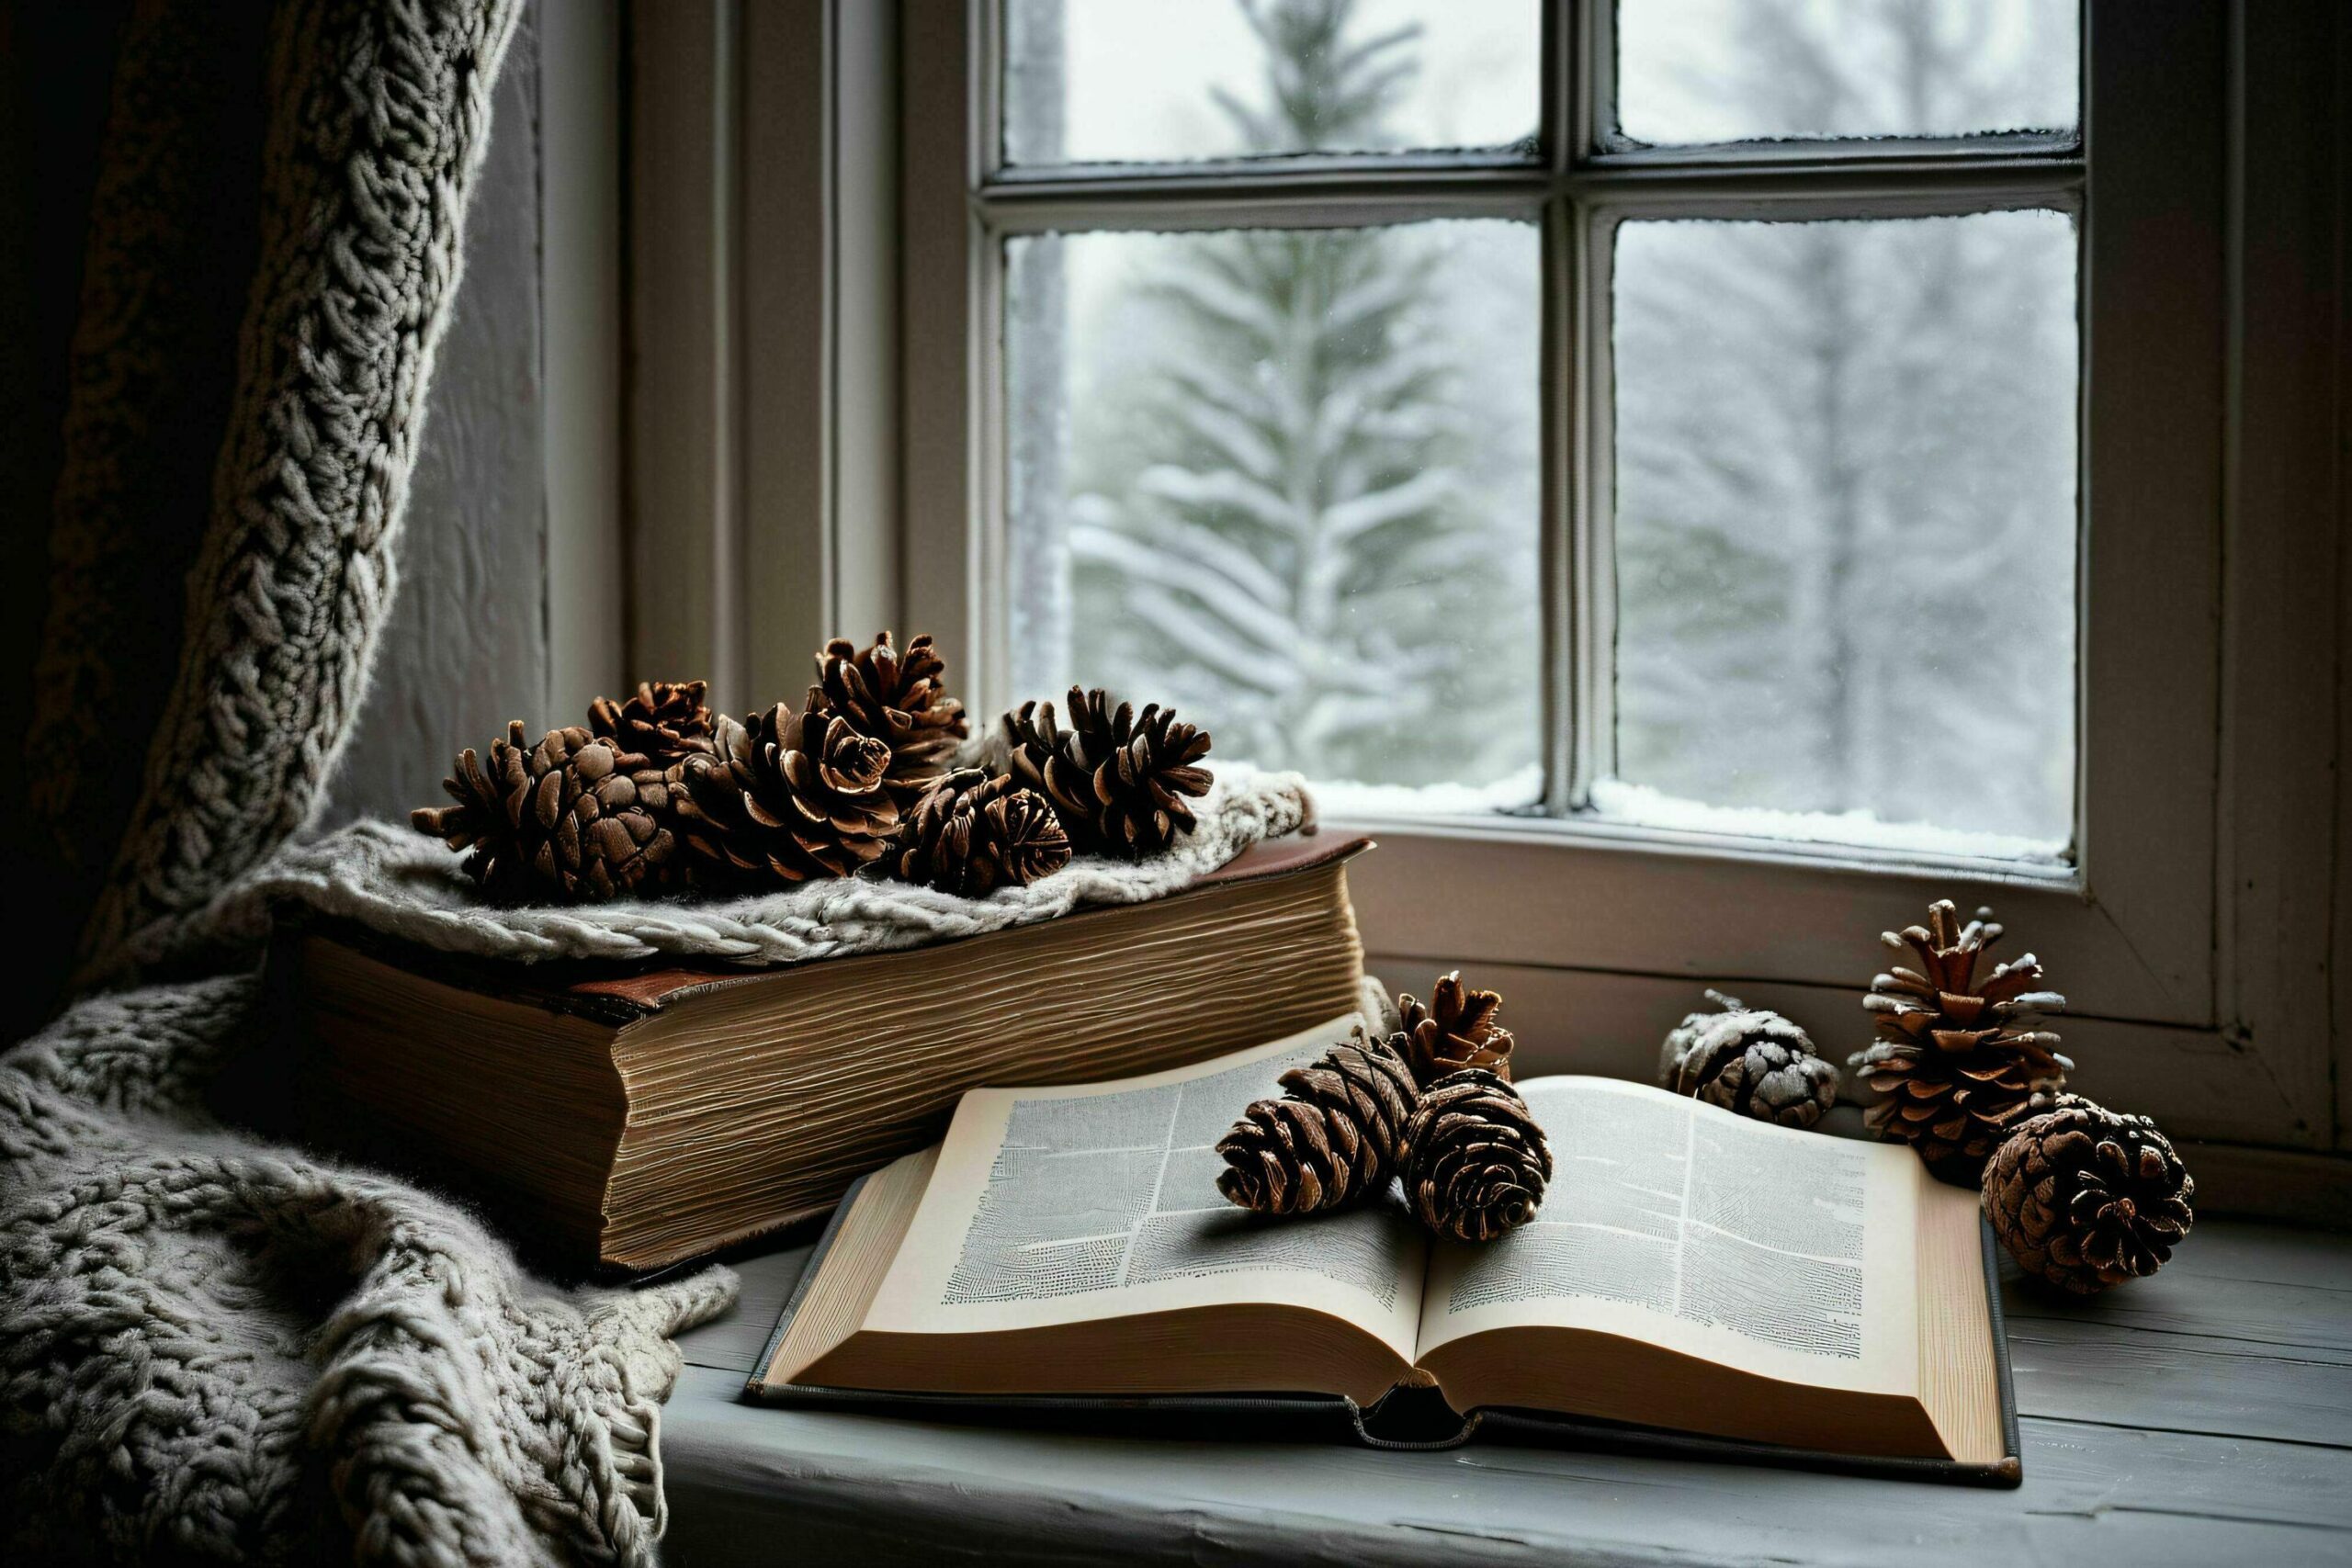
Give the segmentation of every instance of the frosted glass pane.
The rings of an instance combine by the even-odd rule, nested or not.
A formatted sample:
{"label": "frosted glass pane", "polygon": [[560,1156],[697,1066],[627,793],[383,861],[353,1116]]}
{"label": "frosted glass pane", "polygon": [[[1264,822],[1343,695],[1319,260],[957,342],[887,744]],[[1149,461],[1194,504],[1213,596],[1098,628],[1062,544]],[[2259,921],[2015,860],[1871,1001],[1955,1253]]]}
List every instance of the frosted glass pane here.
{"label": "frosted glass pane", "polygon": [[1007,615],[1015,693],[1056,696],[1074,682],[1175,705],[1215,732],[1216,756],[1302,769],[1316,779],[1439,791],[1386,804],[1454,810],[1525,803],[1537,796],[1541,685],[1537,602],[1539,240],[1532,224],[1467,220],[1361,230],[1043,235],[1007,242]]}
{"label": "frosted glass pane", "polygon": [[2064,214],[2029,211],[1920,220],[1823,222],[1637,221],[1618,229],[1614,261],[1616,445],[1616,777],[1594,787],[1602,812],[1667,825],[2028,857],[2063,854],[2074,819],[2076,506],[2075,230]]}
{"label": "frosted glass pane", "polygon": [[1004,158],[1012,165],[1174,161],[1283,154],[1526,146],[1532,157],[1539,114],[1540,26],[1538,0],[1006,0],[1004,57]]}
{"label": "frosted glass pane", "polygon": [[1622,0],[1617,11],[1618,119],[1623,134],[1639,143],[1666,146],[1756,140],[1951,136],[2019,130],[2067,130],[2078,125],[2079,24],[2076,0]]}

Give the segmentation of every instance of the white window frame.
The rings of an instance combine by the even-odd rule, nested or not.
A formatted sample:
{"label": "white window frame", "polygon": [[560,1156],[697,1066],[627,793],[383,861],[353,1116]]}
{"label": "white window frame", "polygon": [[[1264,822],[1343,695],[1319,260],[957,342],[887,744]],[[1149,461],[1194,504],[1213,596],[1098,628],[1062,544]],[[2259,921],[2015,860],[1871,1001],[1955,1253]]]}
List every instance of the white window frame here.
{"label": "white window frame", "polygon": [[[1579,819],[1396,818],[1327,825],[1379,838],[1351,874],[1371,967],[1401,987],[1458,964],[1505,990],[1532,1066],[1646,1076],[1660,1032],[1711,983],[1789,1012],[1838,1055],[1866,1036],[1856,997],[1881,961],[1875,932],[1917,920],[1934,897],[1994,905],[2073,999],[2064,1032],[2084,1089],[2156,1116],[2177,1134],[2247,1145],[2340,1147],[2352,1100],[2334,1007],[2352,996],[2326,912],[2352,906],[2333,849],[2352,799],[2330,772],[2338,733],[2277,693],[2317,659],[2333,671],[2339,575],[2332,401],[2279,393],[2299,374],[2326,386],[2327,343],[2292,340],[2293,265],[2332,265],[2334,229],[2260,181],[2249,138],[2294,131],[2324,86],[2285,80],[2332,24],[2229,0],[2087,0],[2081,139],[1917,141],[1684,152],[1611,147],[1594,132],[1614,118],[1577,64],[1607,54],[1605,6],[1559,0],[1546,57],[1550,166],[1315,158],[1170,170],[1169,186],[1129,165],[1064,180],[994,169],[998,34],[992,0],[837,1],[786,7],[684,0],[638,11],[634,141],[632,652],[650,673],[698,662],[763,702],[806,683],[803,651],[831,632],[887,624],[938,637],[976,713],[1009,705],[1001,634],[1001,235],[1057,227],[1216,227],[1243,214],[1311,225],[1495,212],[1544,218],[1546,332],[1562,364],[1603,301],[1612,215],[1640,209],[1741,215],[1800,199],[1865,215],[2054,206],[2082,222],[2077,859],[2062,869],[1670,832]],[[1604,468],[1575,454],[1607,455],[1604,340],[1545,398],[1547,574],[1594,581]],[[1595,621],[1554,616],[1546,652],[1559,691],[1594,670]],[[713,492],[712,546],[681,554],[664,532],[681,490]],[[649,101],[647,46],[702,62]],[[647,168],[669,132],[689,152],[726,98],[715,152]],[[660,604],[736,596],[695,625],[738,628],[716,643]],[[1573,788],[1585,751],[1557,725],[1553,788]],[[2267,610],[2280,582],[2305,596],[2291,634]],[[2238,242],[2249,220],[2282,243],[2256,256]]]}

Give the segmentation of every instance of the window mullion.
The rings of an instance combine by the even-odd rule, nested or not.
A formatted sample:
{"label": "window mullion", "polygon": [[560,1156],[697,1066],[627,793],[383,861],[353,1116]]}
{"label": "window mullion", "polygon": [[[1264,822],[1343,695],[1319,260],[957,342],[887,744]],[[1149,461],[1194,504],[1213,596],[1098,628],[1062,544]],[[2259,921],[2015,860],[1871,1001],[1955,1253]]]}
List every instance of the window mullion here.
{"label": "window mullion", "polygon": [[1555,171],[1565,175],[1603,151],[1614,120],[1614,0],[1569,0],[1568,4],[1547,8],[1547,17],[1558,34],[1547,57],[1560,78],[1545,102],[1556,119],[1550,144],[1555,150]]}
{"label": "window mullion", "polygon": [[1580,437],[1585,413],[1585,314],[1581,303],[1584,213],[1569,181],[1591,146],[1599,73],[1591,69],[1592,6],[1581,4],[1546,7],[1543,136],[1553,188],[1544,219],[1541,388],[1541,624],[1543,630],[1544,813],[1564,817],[1580,802],[1599,737],[1592,729],[1598,716],[1587,692],[1592,655],[1586,637],[1592,618],[1581,589],[1591,579],[1581,558],[1589,509],[1580,492],[1586,466]]}
{"label": "window mullion", "polygon": [[1544,182],[1546,172],[1521,151],[1465,150],[1454,152],[1389,152],[1375,153],[1298,153],[1272,158],[1200,159],[1163,163],[1081,164],[1007,166],[988,173],[975,184],[987,196],[1007,199],[1063,190],[1150,199],[1157,192],[1237,188],[1266,191],[1331,186],[1373,190],[1385,186],[1517,185]]}
{"label": "window mullion", "polygon": [[1543,355],[1538,405],[1543,458],[1541,498],[1541,622],[1543,639],[1543,807],[1549,817],[1574,809],[1585,726],[1576,675],[1580,666],[1576,558],[1578,512],[1573,493],[1583,468],[1575,438],[1580,399],[1576,393],[1578,324],[1576,321],[1576,212],[1567,195],[1557,195],[1543,212]]}
{"label": "window mullion", "polygon": [[1574,412],[1568,452],[1574,480],[1569,491],[1573,622],[1571,703],[1575,761],[1563,804],[1569,810],[1587,806],[1593,782],[1615,772],[1615,689],[1616,601],[1613,515],[1613,417],[1611,288],[1612,214],[1568,194],[1561,202],[1569,222],[1573,357],[1566,384]]}
{"label": "window mullion", "polygon": [[1255,187],[1170,189],[1140,197],[1133,193],[1046,186],[989,189],[975,197],[974,208],[991,234],[1132,231],[1170,231],[1244,228],[1341,228],[1383,227],[1431,220],[1499,218],[1528,220],[1540,209],[1551,187],[1540,180],[1484,187],[1283,189]]}
{"label": "window mullion", "polygon": [[1613,166],[1576,170],[1565,182],[1589,199],[1626,206],[1704,207],[1735,213],[1743,208],[1762,211],[1775,203],[1802,198],[1849,205],[1860,215],[1893,215],[2029,205],[2056,205],[2078,198],[2086,179],[2080,160],[2010,162],[1987,161],[1914,166],[1826,162],[1809,166]]}

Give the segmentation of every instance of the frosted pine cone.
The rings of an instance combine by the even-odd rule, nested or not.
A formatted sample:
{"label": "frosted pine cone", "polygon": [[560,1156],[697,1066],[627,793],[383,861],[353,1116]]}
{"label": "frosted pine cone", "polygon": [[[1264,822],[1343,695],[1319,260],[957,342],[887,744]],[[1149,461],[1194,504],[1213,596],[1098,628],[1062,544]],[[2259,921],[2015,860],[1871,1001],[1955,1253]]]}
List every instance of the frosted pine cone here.
{"label": "frosted pine cone", "polygon": [[1986,909],[1963,926],[1950,900],[1932,905],[1927,925],[1882,934],[1883,945],[1915,954],[1917,968],[1897,965],[1876,976],[1863,1004],[1872,1016],[1879,1040],[1849,1063],[1882,1099],[1866,1111],[1866,1122],[1883,1136],[1908,1142],[1939,1177],[1973,1186],[1997,1144],[2023,1119],[2049,1108],[2073,1064],[2055,1051],[2058,1035],[2036,1027],[2041,1014],[2064,1010],[2064,997],[2043,988],[2040,962],[2030,953],[1979,975],[1979,963],[2004,933]]}
{"label": "frosted pine cone", "polygon": [[1689,1014],[1666,1038],[1661,1061],[1661,1083],[1669,1090],[1776,1124],[1800,1128],[1812,1127],[1836,1100],[1838,1079],[1837,1067],[1818,1055],[1805,1032],[1781,1014],[1745,1008],[1737,999],[1710,989],[1705,995],[1718,1004],[1718,1012]]}

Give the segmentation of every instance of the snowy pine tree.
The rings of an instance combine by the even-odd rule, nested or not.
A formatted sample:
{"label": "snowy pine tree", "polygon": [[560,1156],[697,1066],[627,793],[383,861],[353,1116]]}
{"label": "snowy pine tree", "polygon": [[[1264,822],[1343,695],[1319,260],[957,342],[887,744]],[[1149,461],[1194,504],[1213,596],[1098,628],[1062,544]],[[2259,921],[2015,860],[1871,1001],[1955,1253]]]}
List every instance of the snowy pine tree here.
{"label": "snowy pine tree", "polygon": [[[1533,759],[1535,649],[1511,645],[1530,622],[1532,488],[1464,471],[1470,449],[1460,354],[1441,307],[1449,226],[1381,230],[1259,230],[1157,237],[1140,291],[1158,319],[1155,354],[1101,409],[1072,411],[1087,435],[1074,444],[1066,529],[1077,576],[1071,661],[1078,674],[1175,702],[1215,729],[1219,753],[1335,777],[1402,784],[1486,780]],[[1364,36],[1352,0],[1240,0],[1265,53],[1261,90],[1250,96],[1220,91],[1216,100],[1253,148],[1380,147],[1394,141],[1383,121],[1416,69],[1416,28]],[[1497,494],[1527,497],[1527,514],[1498,518]]]}

